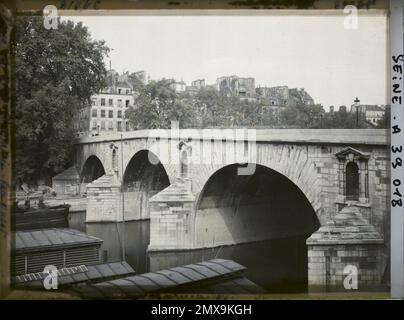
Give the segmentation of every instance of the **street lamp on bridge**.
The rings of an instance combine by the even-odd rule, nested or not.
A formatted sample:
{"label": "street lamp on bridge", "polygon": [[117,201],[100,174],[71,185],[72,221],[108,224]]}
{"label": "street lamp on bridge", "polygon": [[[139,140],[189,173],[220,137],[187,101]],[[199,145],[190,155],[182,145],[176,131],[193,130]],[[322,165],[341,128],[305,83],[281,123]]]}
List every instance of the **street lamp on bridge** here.
{"label": "street lamp on bridge", "polygon": [[360,101],[357,96],[355,100],[354,100],[356,111],[356,126],[358,129],[359,125],[359,111]]}

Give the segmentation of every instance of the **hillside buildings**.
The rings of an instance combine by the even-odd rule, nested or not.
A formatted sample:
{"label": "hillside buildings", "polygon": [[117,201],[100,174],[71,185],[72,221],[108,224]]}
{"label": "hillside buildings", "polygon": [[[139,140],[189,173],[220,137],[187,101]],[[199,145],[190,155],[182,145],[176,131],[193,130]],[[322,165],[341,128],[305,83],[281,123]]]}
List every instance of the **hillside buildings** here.
{"label": "hillside buildings", "polygon": [[[142,87],[148,83],[150,79],[143,70],[133,73],[125,72],[121,74],[111,68],[107,73],[106,86],[100,93],[91,96],[91,105],[82,111],[76,122],[76,128],[79,133],[95,135],[115,133],[132,130],[130,122],[125,117],[125,111],[135,104],[135,100]],[[215,90],[228,97],[233,96],[238,97],[242,100],[261,103],[263,112],[270,112],[273,117],[278,117],[283,109],[290,107],[297,107],[315,105],[315,101],[304,88],[290,88],[286,86],[264,87],[255,87],[255,79],[251,77],[240,77],[236,75],[218,77],[214,84],[206,84],[205,79],[195,79],[189,86],[183,80],[179,81],[171,79],[171,86],[176,92],[187,95],[195,99],[195,95],[203,88],[209,88]],[[356,113],[371,126],[376,126],[384,118],[385,110],[383,106],[361,104],[358,98],[349,110],[344,106],[340,106],[338,111]],[[330,106],[329,113],[334,114],[334,106]]]}
{"label": "hillside buildings", "polygon": [[235,75],[230,76],[226,76],[220,77],[216,79],[216,83],[215,85],[217,90],[223,93],[228,96],[234,95],[243,98],[251,98],[255,99],[256,94],[255,89],[255,79],[251,77],[247,78],[239,77]]}
{"label": "hillside buildings", "polygon": [[204,79],[199,79],[192,81],[190,86],[183,87],[184,83],[183,81],[173,83],[173,88],[175,85],[177,92],[186,92],[192,95],[196,94],[201,88],[208,87],[214,88],[221,93],[227,96],[236,96],[243,100],[253,101],[257,101],[263,104],[268,109],[276,109],[290,106],[313,105],[315,104],[314,99],[302,88],[290,88],[287,86],[265,87],[255,87],[255,78],[251,77],[240,77],[236,75],[218,77],[213,85],[207,85]]}
{"label": "hillside buildings", "polygon": [[315,103],[312,97],[302,88],[289,88],[286,86],[279,86],[275,87],[260,87],[256,89],[257,95],[257,100],[268,106],[284,107],[291,106],[314,105]]}
{"label": "hillside buildings", "polygon": [[178,81],[172,80],[172,85],[171,85],[173,89],[177,92],[182,92],[186,91],[186,84],[185,82],[181,80],[182,81]]}

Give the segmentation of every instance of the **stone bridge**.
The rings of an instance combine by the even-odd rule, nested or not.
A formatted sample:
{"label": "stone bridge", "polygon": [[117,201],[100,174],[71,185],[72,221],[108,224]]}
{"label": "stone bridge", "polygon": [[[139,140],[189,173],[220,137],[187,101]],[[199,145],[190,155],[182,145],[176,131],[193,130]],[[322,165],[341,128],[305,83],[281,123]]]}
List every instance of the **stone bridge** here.
{"label": "stone bridge", "polygon": [[311,288],[339,287],[343,279],[343,267],[348,263],[359,268],[362,274],[359,280],[361,285],[376,286],[385,284],[389,247],[389,154],[388,133],[384,130],[367,129],[343,130],[265,130],[230,129],[222,130],[170,130],[135,131],[80,139],[76,145],[75,164],[80,178],[81,192],[87,192],[87,222],[150,219],[150,238],[149,251],[163,251],[206,248],[272,239],[294,238],[308,246],[308,281]]}

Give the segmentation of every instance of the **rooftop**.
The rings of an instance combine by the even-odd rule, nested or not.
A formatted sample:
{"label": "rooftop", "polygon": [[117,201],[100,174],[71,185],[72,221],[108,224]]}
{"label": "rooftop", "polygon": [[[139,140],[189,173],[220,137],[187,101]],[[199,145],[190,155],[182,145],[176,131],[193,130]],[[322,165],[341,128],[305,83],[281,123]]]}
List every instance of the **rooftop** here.
{"label": "rooftop", "polygon": [[16,253],[20,253],[24,251],[34,251],[45,250],[50,248],[94,244],[100,244],[104,241],[99,238],[91,236],[77,230],[68,228],[52,228],[48,229],[44,229],[29,231],[15,231],[15,249]]}
{"label": "rooftop", "polygon": [[[84,283],[100,281],[111,280],[120,277],[135,275],[135,272],[131,266],[126,262],[122,261],[123,262],[116,262],[94,265],[82,265],[74,267],[64,268],[58,270],[58,284],[64,287],[80,283]],[[43,289],[43,279],[49,274],[42,272],[21,275],[14,278],[14,282],[17,287],[23,287]]]}
{"label": "rooftop", "polygon": [[113,297],[122,298],[129,298],[138,297],[146,294],[164,292],[194,292],[235,293],[265,293],[263,289],[243,276],[243,272],[247,269],[245,267],[231,260],[217,259],[201,262],[167,269],[99,283],[92,285],[82,286],[74,288],[73,292],[84,298],[109,298]]}

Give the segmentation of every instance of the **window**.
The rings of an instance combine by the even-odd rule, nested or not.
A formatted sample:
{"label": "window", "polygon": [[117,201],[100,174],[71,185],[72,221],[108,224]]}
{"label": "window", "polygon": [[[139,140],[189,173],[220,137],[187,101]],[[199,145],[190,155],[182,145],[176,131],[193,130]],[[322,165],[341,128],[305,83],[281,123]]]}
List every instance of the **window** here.
{"label": "window", "polygon": [[96,99],[92,99],[92,106],[95,106],[96,104],[97,99],[96,101]]}
{"label": "window", "polygon": [[104,131],[105,131],[106,127],[105,129],[105,121],[101,121],[101,130]]}
{"label": "window", "polygon": [[130,124],[127,120],[126,125],[126,131],[130,131]]}
{"label": "window", "polygon": [[349,200],[359,200],[359,169],[356,163],[352,162],[349,162],[346,167],[346,199]]}
{"label": "window", "polygon": [[118,107],[122,108],[122,99],[118,99]]}
{"label": "window", "polygon": [[97,109],[92,109],[92,117],[97,117],[98,115]]}
{"label": "window", "polygon": [[118,89],[118,94],[121,94],[121,89]]}
{"label": "window", "polygon": [[113,99],[109,99],[108,102],[108,104],[109,106],[113,106]]}
{"label": "window", "polygon": [[129,104],[130,100],[125,100],[125,107],[129,107]]}
{"label": "window", "polygon": [[126,89],[126,94],[129,94],[130,90],[128,89]]}
{"label": "window", "polygon": [[335,154],[339,161],[338,179],[339,193],[337,198],[337,202],[344,203],[347,201],[358,201],[362,203],[369,203],[369,169],[368,162],[371,155],[351,147],[347,147]]}
{"label": "window", "polygon": [[117,131],[121,132],[122,130],[122,123],[123,122],[119,121],[117,123]]}
{"label": "window", "polygon": [[101,106],[105,106],[105,98],[101,98]]}
{"label": "window", "polygon": [[108,115],[109,118],[113,118],[113,110],[109,110]]}
{"label": "window", "polygon": [[117,115],[118,118],[122,118],[122,111],[120,110],[118,110]]}
{"label": "window", "polygon": [[105,110],[101,110],[101,117],[104,118],[106,117],[106,113]]}
{"label": "window", "polygon": [[114,122],[113,121],[109,121],[108,124],[108,130],[111,131],[114,129]]}
{"label": "window", "polygon": [[95,120],[93,120],[92,125],[92,130],[97,130],[97,121]]}

